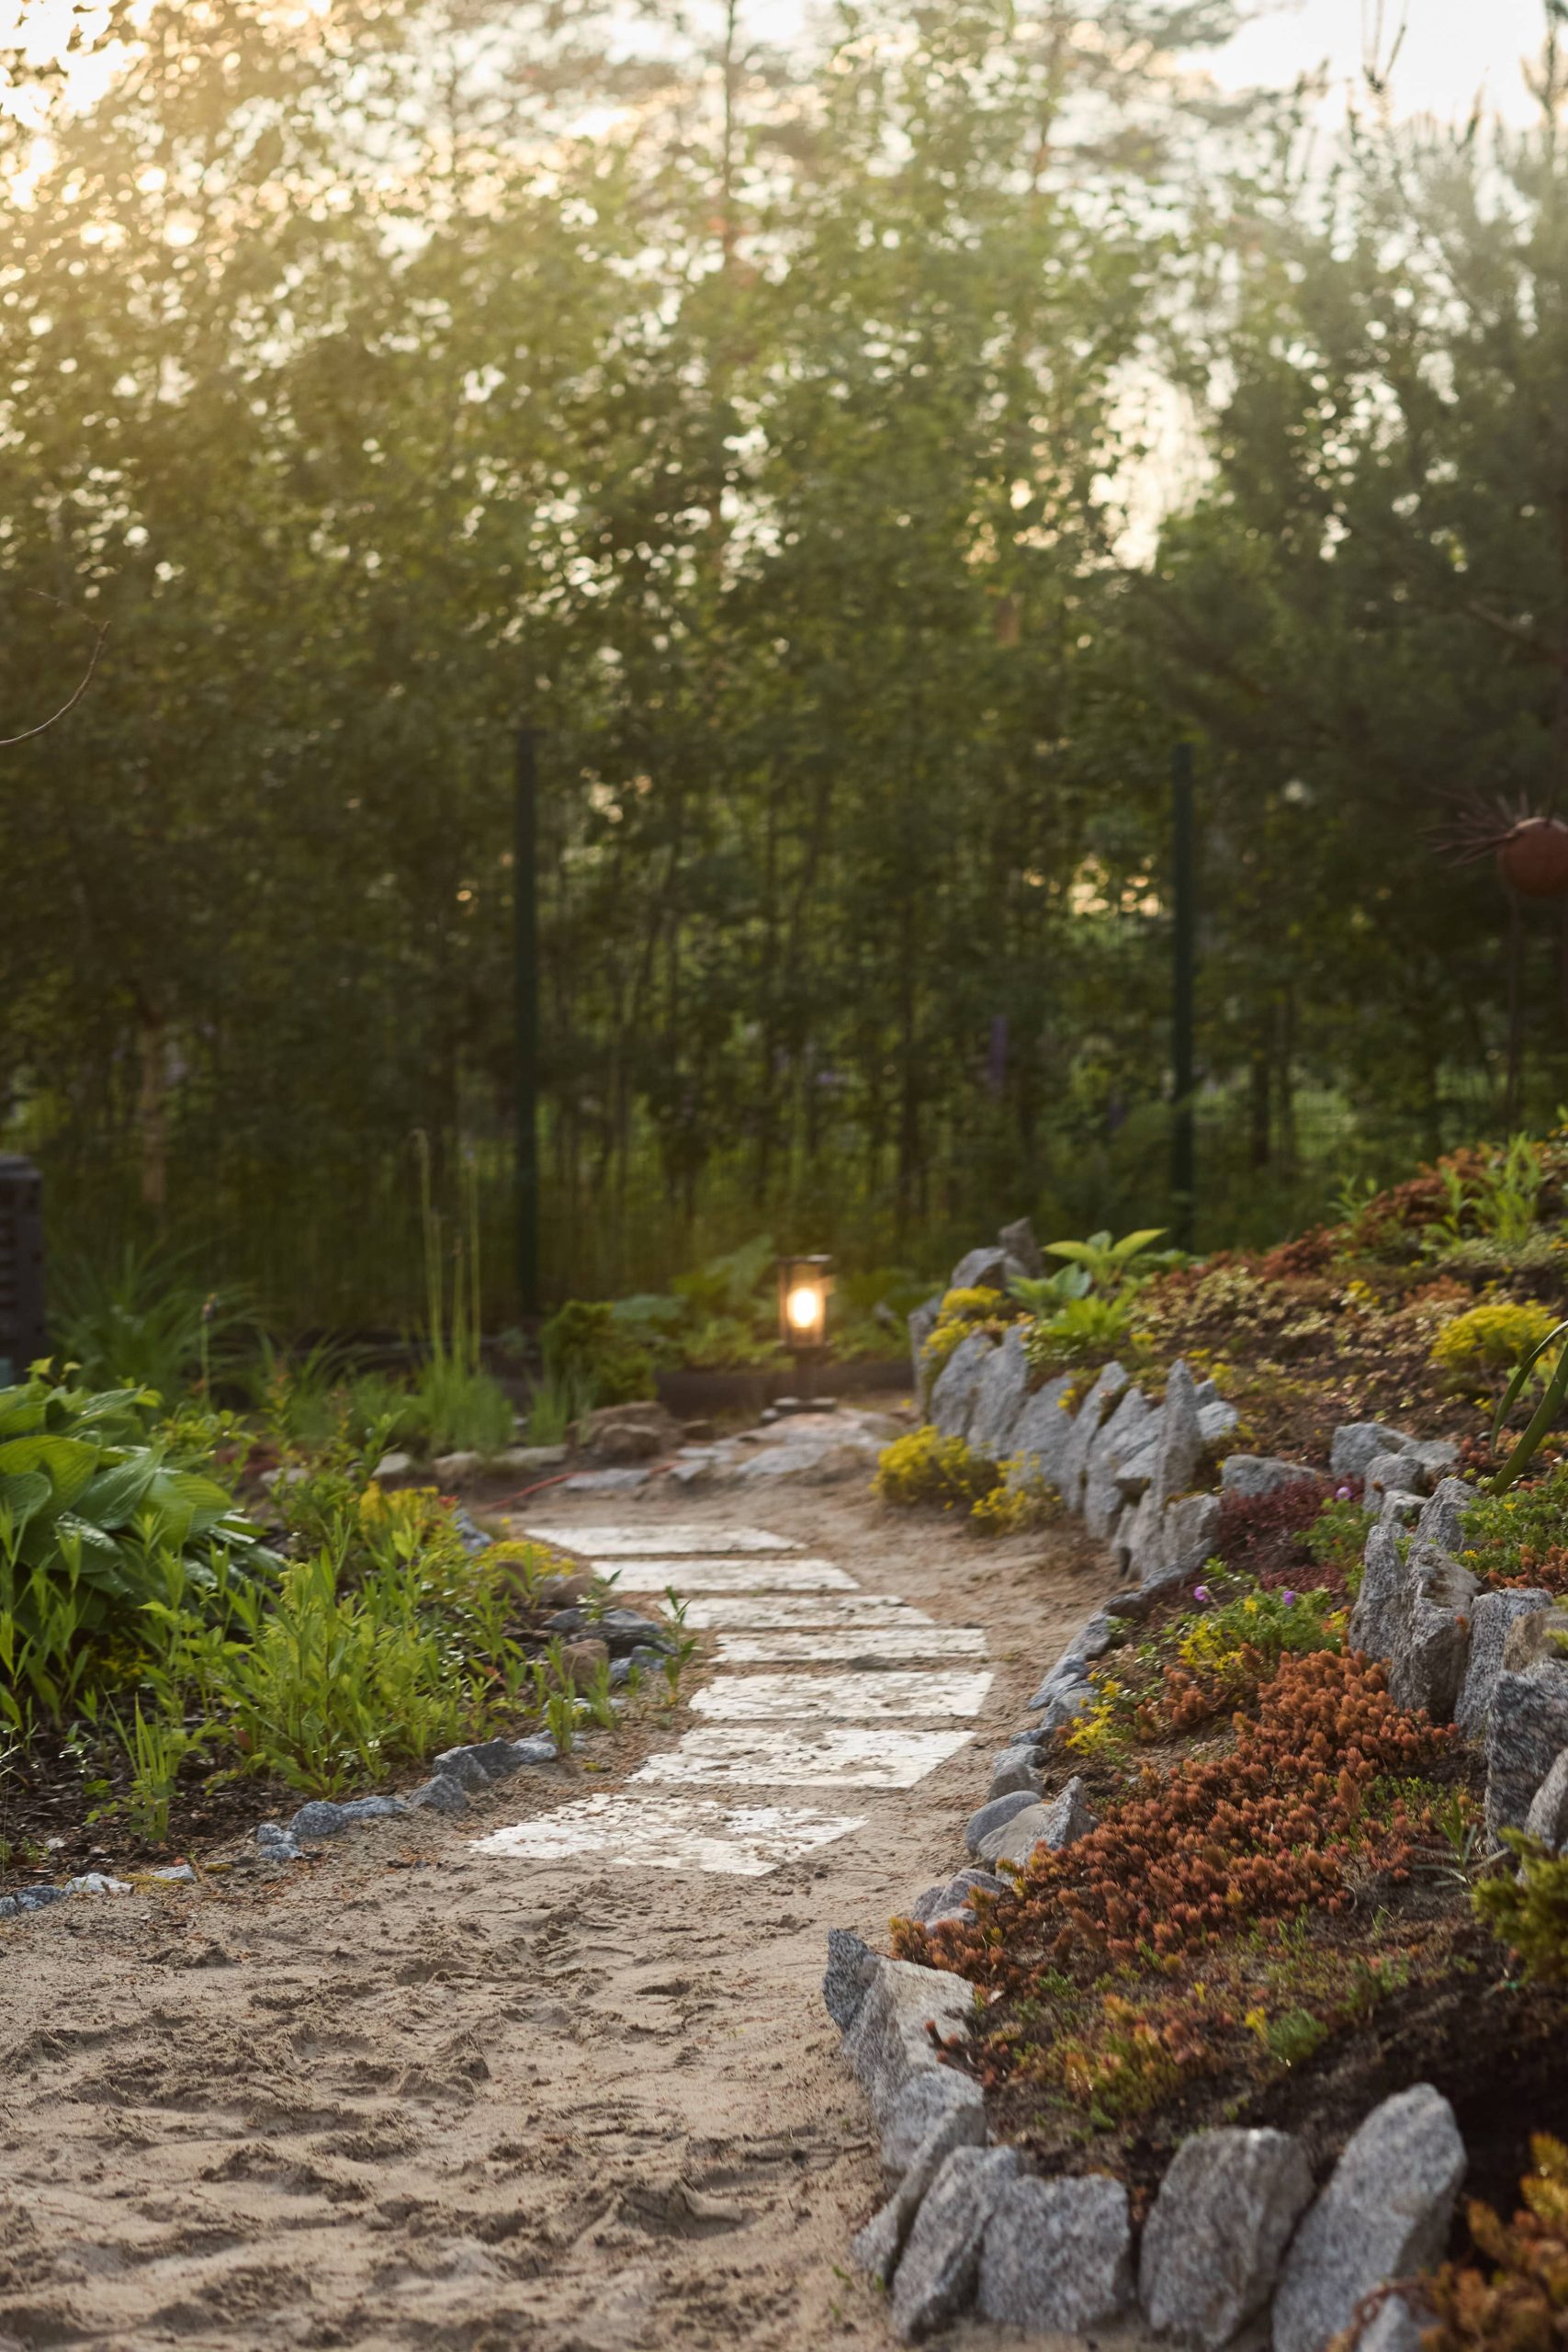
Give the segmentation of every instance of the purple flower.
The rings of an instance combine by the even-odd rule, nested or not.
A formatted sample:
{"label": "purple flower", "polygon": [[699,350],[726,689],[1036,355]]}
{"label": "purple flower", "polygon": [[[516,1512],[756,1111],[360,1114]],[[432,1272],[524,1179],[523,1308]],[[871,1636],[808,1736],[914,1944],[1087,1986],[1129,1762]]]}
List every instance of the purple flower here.
{"label": "purple flower", "polygon": [[1336,1499],[1342,1501],[1351,1499],[1353,1491],[1351,1487],[1348,1484],[1342,1484],[1336,1489]]}
{"label": "purple flower", "polygon": [[1283,1605],[1288,1606],[1292,1605],[1298,1597],[1293,1590],[1286,1590],[1281,1597]]}
{"label": "purple flower", "polygon": [[1200,1585],[1194,1588],[1194,1600],[1202,1604],[1207,1604],[1211,1598],[1210,1589],[1204,1585]]}

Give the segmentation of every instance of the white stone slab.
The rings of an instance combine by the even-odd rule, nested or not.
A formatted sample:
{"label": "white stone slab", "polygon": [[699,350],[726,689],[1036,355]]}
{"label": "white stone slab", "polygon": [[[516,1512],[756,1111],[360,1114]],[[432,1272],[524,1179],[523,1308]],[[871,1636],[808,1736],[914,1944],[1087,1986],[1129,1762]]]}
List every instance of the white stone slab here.
{"label": "white stone slab", "polygon": [[753,1590],[786,1592],[854,1590],[854,1580],[843,1570],[824,1560],[761,1558],[637,1558],[617,1556],[607,1560],[592,1559],[592,1566],[615,1569],[620,1589],[626,1592],[662,1591],[672,1585],[679,1593],[724,1592]]}
{"label": "white stone slab", "polygon": [[854,1626],[930,1627],[932,1622],[926,1613],[889,1596],[855,1592],[820,1596],[728,1595],[695,1598],[689,1603],[685,1622],[690,1629],[703,1631],[734,1628],[847,1628]]}
{"label": "white stone slab", "polygon": [[695,1524],[668,1524],[550,1522],[529,1518],[520,1527],[521,1533],[595,1558],[675,1556],[800,1551],[801,1545],[765,1531],[748,1528],[707,1528]]}
{"label": "white stone slab", "polygon": [[677,1748],[649,1758],[627,1784],[713,1784],[756,1787],[813,1786],[909,1789],[965,1747],[974,1737],[970,1730],[909,1730],[895,1725],[799,1726],[785,1730],[716,1724],[689,1730]]}
{"label": "white stone slab", "polygon": [[724,1666],[795,1663],[807,1664],[891,1664],[942,1657],[982,1657],[987,1654],[984,1631],[930,1624],[891,1625],[874,1622],[849,1630],[725,1632],[720,1637],[716,1659]]}
{"label": "white stone slab", "polygon": [[691,1703],[694,1713],[725,1721],[783,1721],[824,1719],[852,1723],[884,1718],[934,1718],[975,1715],[980,1712],[994,1678],[990,1672],[923,1672],[889,1669],[856,1673],[719,1675],[694,1695]]}
{"label": "white stone slab", "polygon": [[808,1809],[727,1805],[719,1801],[617,1793],[596,1796],[473,1841],[472,1851],[494,1859],[558,1861],[583,1859],[617,1867],[700,1871],[758,1877],[863,1826],[865,1817],[831,1815]]}

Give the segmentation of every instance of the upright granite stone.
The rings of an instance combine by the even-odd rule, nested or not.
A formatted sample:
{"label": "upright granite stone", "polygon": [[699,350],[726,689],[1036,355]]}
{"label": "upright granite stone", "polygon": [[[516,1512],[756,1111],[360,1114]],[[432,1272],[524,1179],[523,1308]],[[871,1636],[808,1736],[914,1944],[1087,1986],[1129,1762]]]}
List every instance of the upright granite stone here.
{"label": "upright granite stone", "polygon": [[1313,2195],[1312,2169],[1301,2142],[1279,2131],[1225,2128],[1199,2132],[1181,2144],[1162,2183],[1143,2233],[1139,2290],[1145,2312],[1155,2329],[1215,2352],[1268,2303],[1292,2233]]}
{"label": "upright granite stone", "polygon": [[1457,1478],[1444,1477],[1423,1508],[1415,1526],[1416,1544],[1433,1544],[1444,1551],[1457,1555],[1464,1550],[1466,1521],[1477,1500],[1475,1489]]}
{"label": "upright granite stone", "polygon": [[851,2258],[879,2285],[886,2286],[892,2278],[912,2222],[931,2183],[948,2155],[960,2147],[984,2147],[987,2139],[983,2103],[975,2106],[946,2108],[915,2154],[893,2194],[851,2242]]}
{"label": "upright granite stone", "polygon": [[941,2062],[930,2028],[949,2038],[966,2030],[974,2016],[974,1987],[956,1974],[881,1958],[875,1962],[864,1999],[844,2036],[843,2052],[863,2086],[880,2127],[892,2111],[896,2100],[914,2075],[939,2069]]}
{"label": "upright granite stone", "polygon": [[1001,1246],[988,1245],[968,1251],[953,1268],[948,1285],[950,1290],[973,1289],[990,1289],[1005,1295],[1010,1280],[1025,1272],[1024,1267]]}
{"label": "upright granite stone", "polygon": [[829,1928],[827,1934],[828,1963],[823,1981],[823,1999],[829,2015],[841,2032],[848,2030],[863,2004],[873,1977],[878,1957],[858,1934],[843,1928]]}
{"label": "upright granite stone", "polygon": [[970,2307],[974,2299],[984,2233],[1003,2188],[1019,2175],[1021,2162],[1015,2149],[958,2147],[940,2165],[916,2215],[893,2280],[890,2310],[896,2331],[903,2341],[919,2341]]}
{"label": "upright granite stone", "polygon": [[1015,1322],[1009,1329],[982,1368],[967,1433],[971,1448],[993,1459],[1011,1452],[1011,1435],[1026,1401],[1030,1369],[1025,1352],[1025,1325]]}
{"label": "upright granite stone", "polygon": [[1558,1755],[1533,1798],[1524,1825],[1527,1835],[1556,1855],[1568,1838],[1568,1748]]}
{"label": "upright granite stone", "polygon": [[1021,1465],[1019,1476],[1027,1484],[1054,1487],[1058,1485],[1062,1459],[1073,1432],[1074,1418],[1064,1407],[1064,1400],[1070,1395],[1074,1383],[1070,1374],[1055,1377],[1027,1399],[1013,1427],[1010,1443],[1012,1454]]}
{"label": "upright granite stone", "polygon": [[1161,1411],[1158,1451],[1150,1491],[1157,1490],[1162,1507],[1191,1487],[1203,1449],[1204,1441],[1193,1378],[1184,1360],[1177,1359],[1168,1373],[1166,1396]]}
{"label": "upright granite stone", "polygon": [[891,2175],[902,2175],[914,2161],[920,2148],[949,2117],[962,2112],[967,2120],[961,2139],[964,2144],[983,2144],[987,2137],[983,2093],[977,2081],[948,2066],[937,2065],[913,2073],[894,2098],[882,2120],[882,2162]]}
{"label": "upright granite stone", "polygon": [[1483,1734],[1498,1677],[1504,1669],[1504,1647],[1511,1628],[1518,1619],[1550,1611],[1553,1596],[1540,1588],[1483,1592],[1477,1595],[1471,1609],[1471,1645],[1466,1674],[1453,1718],[1462,1736],[1474,1740]]}
{"label": "upright granite stone", "polygon": [[1139,1387],[1128,1387],[1089,1447],[1083,1483],[1082,1513],[1088,1533],[1100,1542],[1108,1538],[1122,1508],[1124,1500],[1116,1477],[1120,1464],[1143,1444],[1155,1415]]}
{"label": "upright granite stone", "polygon": [[934,1329],[941,1311],[942,1294],[939,1293],[910,1312],[907,1319],[911,1358],[912,1385],[917,1396],[920,1394],[923,1385],[922,1351],[926,1341]]}
{"label": "upright granite stone", "polygon": [[1434,1722],[1450,1722],[1463,1684],[1471,1641],[1469,1612],[1478,1588],[1476,1577],[1458,1561],[1431,1543],[1416,1544],[1409,1563],[1406,1611],[1397,1629],[1389,1666],[1389,1690],[1397,1705],[1409,1710],[1425,1710]]}
{"label": "upright granite stone", "polygon": [[1448,2100],[1424,2083],[1391,2098],[1372,2111],[1351,2139],[1327,2185],[1303,2222],[1286,2257],[1273,2309],[1273,2352],[1323,2352],[1333,2337],[1350,2324],[1361,2298],[1389,2280],[1427,2267],[1440,2256],[1466,2165],[1465,2150]]}
{"label": "upright granite stone", "polygon": [[996,1351],[993,1340],[985,1333],[974,1332],[959,1342],[931,1388],[928,1408],[929,1419],[944,1436],[967,1436],[987,1364]]}
{"label": "upright granite stone", "polygon": [[1568,1666],[1542,1662],[1519,1674],[1505,1668],[1495,1681],[1484,1743],[1487,1770],[1485,1824],[1494,1839],[1503,1828],[1524,1828],[1534,1799],[1562,1750],[1568,1746]]}
{"label": "upright granite stone", "polygon": [[1036,2333],[1076,2334],[1113,2320],[1132,2298],[1131,2231],[1127,2192],[1122,2184],[1101,2175],[1045,2180],[1023,2176],[1004,2182],[997,2195],[982,2239],[975,2299],[981,2317]]}
{"label": "upright granite stone", "polygon": [[1007,1822],[985,1837],[978,1847],[981,1859],[994,1865],[1005,1862],[1021,1870],[1039,1846],[1056,1852],[1076,1842],[1096,1826],[1096,1820],[1085,1796],[1081,1777],[1074,1776],[1055,1798],[1020,1810]]}
{"label": "upright granite stone", "polygon": [[998,1239],[1005,1252],[1022,1268],[1023,1272],[1029,1279],[1039,1279],[1044,1272],[1044,1260],[1029,1216],[1024,1216],[999,1229]]}
{"label": "upright granite stone", "polygon": [[1161,1523],[1156,1557],[1145,1570],[1145,1583],[1174,1582],[1197,1574],[1211,1558],[1219,1532],[1222,1498],[1213,1494],[1198,1494],[1182,1497],[1168,1504]]}
{"label": "upright granite stone", "polygon": [[1071,1432],[1062,1453],[1056,1483],[1068,1510],[1081,1511],[1084,1482],[1089,1453],[1105,1418],[1128,1386],[1127,1374],[1119,1363],[1112,1362],[1102,1368],[1075,1416]]}
{"label": "upright granite stone", "polygon": [[1408,1539],[1393,1519],[1380,1519],[1369,1534],[1364,1550],[1361,1585],[1347,1632],[1351,1649],[1381,1661],[1392,1657],[1408,1611],[1410,1575],[1407,1564]]}

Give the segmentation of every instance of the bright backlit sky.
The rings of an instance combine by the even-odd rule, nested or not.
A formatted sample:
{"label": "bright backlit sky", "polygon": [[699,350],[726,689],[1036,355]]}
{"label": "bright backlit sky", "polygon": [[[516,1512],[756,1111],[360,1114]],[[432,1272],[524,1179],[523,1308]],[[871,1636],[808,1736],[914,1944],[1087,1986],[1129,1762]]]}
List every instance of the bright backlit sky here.
{"label": "bright backlit sky", "polygon": [[[1545,35],[1543,0],[1382,0],[1384,55],[1404,14],[1409,25],[1394,70],[1393,87],[1398,112],[1464,115],[1481,90],[1490,108],[1517,120],[1528,119],[1533,108],[1518,68],[1521,58],[1538,56]],[[1224,83],[1281,85],[1326,62],[1337,86],[1339,103],[1349,82],[1359,77],[1361,63],[1376,30],[1377,0],[1285,0],[1284,6],[1271,6],[1215,60],[1216,77]]]}

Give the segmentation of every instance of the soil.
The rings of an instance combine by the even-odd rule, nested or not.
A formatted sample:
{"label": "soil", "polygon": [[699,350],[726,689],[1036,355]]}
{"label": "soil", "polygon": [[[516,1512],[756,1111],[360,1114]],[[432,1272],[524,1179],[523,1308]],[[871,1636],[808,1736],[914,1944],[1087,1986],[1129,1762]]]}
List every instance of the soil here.
{"label": "soil", "polygon": [[771,1525],[948,1623],[986,1626],[996,1679],[972,1747],[911,1791],[866,1794],[866,1828],[763,1879],[487,1860],[469,1850],[476,1835],[617,1781],[635,1758],[636,1742],[507,1782],[456,1823],[423,1815],[371,1826],[286,1871],[264,1868],[243,1845],[213,1852],[197,1885],[64,1904],[0,1928],[0,2352],[89,2342],[115,2352],[159,2347],[452,2346],[466,2352],[649,2352],[720,2345],[761,2352],[891,2352],[884,2301],[847,2265],[846,2237],[883,2194],[874,2130],[819,2000],[827,1927],[852,1926],[886,1950],[888,1917],[962,1856],[961,1825],[983,1792],[986,1752],[1011,1729],[1041,1668],[1116,1580],[1102,1554],[1066,1528],[987,1543],[941,1519],[890,1518],[858,1492],[802,1489],[644,1509],[647,1514]]}

